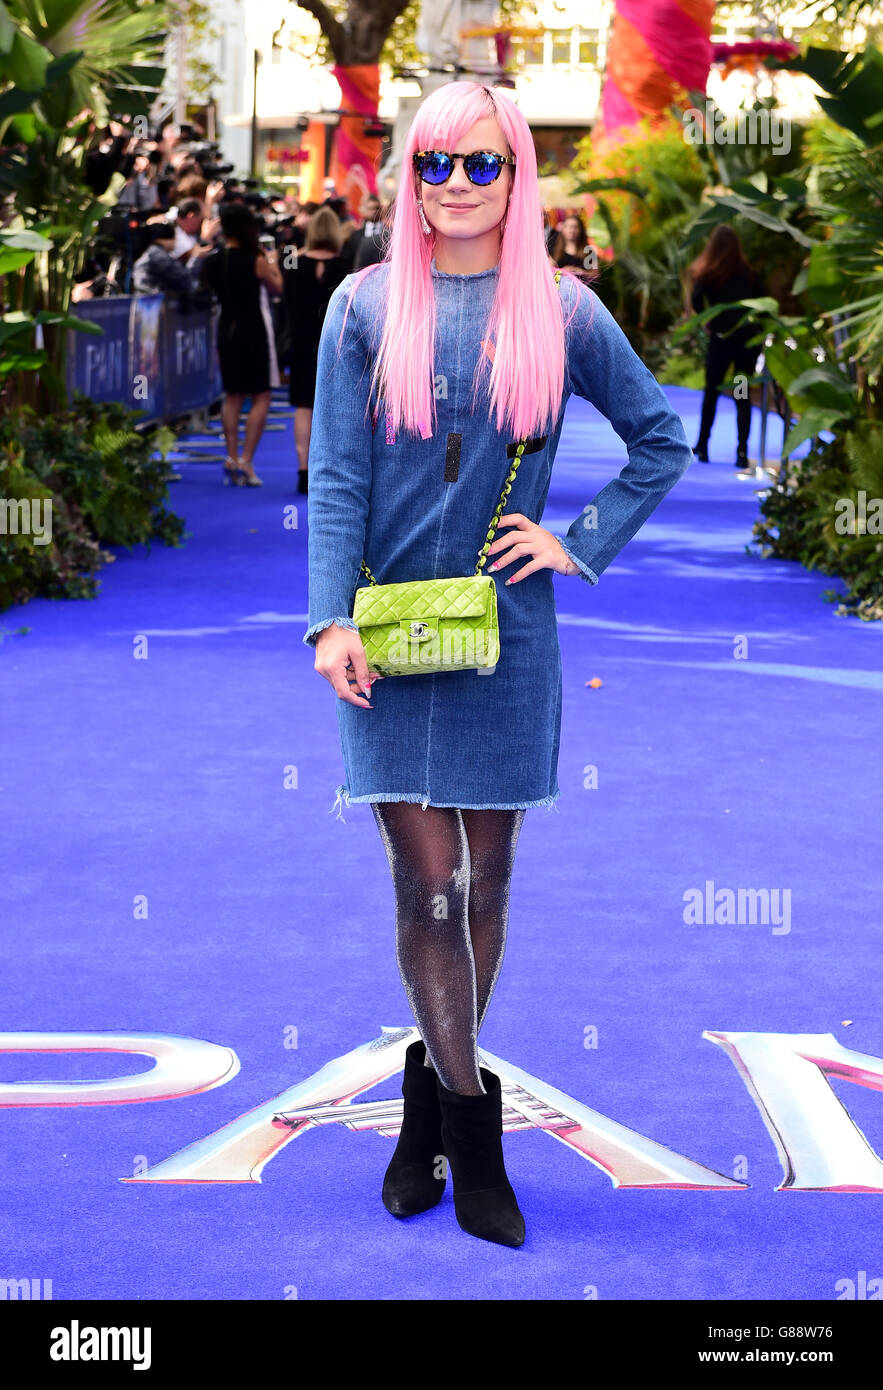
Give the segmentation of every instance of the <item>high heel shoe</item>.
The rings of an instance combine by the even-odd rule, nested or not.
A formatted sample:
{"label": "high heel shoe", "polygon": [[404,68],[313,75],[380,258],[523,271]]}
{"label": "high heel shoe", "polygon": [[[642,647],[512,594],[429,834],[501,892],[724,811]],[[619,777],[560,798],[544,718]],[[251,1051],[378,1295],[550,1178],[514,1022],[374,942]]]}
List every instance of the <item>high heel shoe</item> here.
{"label": "high heel shoe", "polygon": [[707,463],[709,461],[707,448],[707,444],[698,443],[693,447],[693,452],[699,461]]}
{"label": "high heel shoe", "polygon": [[241,472],[238,461],[228,457],[223,465],[224,477],[224,485],[242,486]]}
{"label": "high heel shoe", "polygon": [[308,471],[305,467],[298,470],[298,493],[303,494],[308,494]]}
{"label": "high heel shoe", "polygon": [[402,1088],[404,1103],[403,1121],[396,1148],[385,1175],[382,1192],[382,1202],[390,1213],[399,1217],[414,1215],[439,1204],[446,1185],[445,1163],[441,1135],[441,1120],[435,1070],[425,1065],[425,1044],[419,1039],[407,1048]]}
{"label": "high heel shoe", "polygon": [[441,1135],[453,1182],[455,1214],[461,1229],[479,1238],[514,1247],[522,1245],[525,1238],[525,1222],[505,1170],[502,1146],[502,1094],[499,1076],[481,1067],[480,1076],[487,1094],[472,1096],[447,1090],[438,1078],[437,1087],[441,1112]]}
{"label": "high heel shoe", "polygon": [[250,460],[246,468],[240,465],[240,473],[243,480],[243,485],[250,487],[258,487],[263,486],[263,480],[254,473]]}

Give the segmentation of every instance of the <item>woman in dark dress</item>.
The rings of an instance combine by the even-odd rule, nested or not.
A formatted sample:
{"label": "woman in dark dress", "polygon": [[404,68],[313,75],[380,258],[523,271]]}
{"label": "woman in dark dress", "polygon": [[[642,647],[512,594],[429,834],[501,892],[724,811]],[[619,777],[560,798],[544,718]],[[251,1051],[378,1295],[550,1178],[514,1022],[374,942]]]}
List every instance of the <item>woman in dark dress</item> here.
{"label": "woman in dark dress", "polygon": [[594,274],[589,274],[585,262],[588,240],[586,228],[581,218],[574,213],[566,217],[557,232],[552,236],[550,256],[554,264],[560,268],[571,268],[578,277],[587,281],[596,278]]}
{"label": "woman in dark dress", "polygon": [[[271,399],[271,387],[280,385],[268,294],[280,295],[283,279],[276,263],[276,252],[266,253],[259,243],[259,223],[245,204],[225,203],[220,208],[220,222],[225,244],[206,258],[202,276],[222,305],[217,343],[225,397],[221,412],[227,450],[225,481],[251,486],[263,485],[253,470],[253,457],[265,427]],[[252,401],[246,422],[242,459],[239,458],[239,421],[246,396]]]}
{"label": "woman in dark dress", "polygon": [[306,494],[308,485],[308,459],[316,381],[318,351],[322,328],[330,297],[347,273],[346,261],[340,256],[341,232],[339,220],[331,208],[324,206],[315,211],[307,226],[304,248],[298,253],[295,264],[284,271],[284,294],[289,323],[290,349],[289,398],[296,411],[294,425],[295,444],[299,469],[298,491]]}
{"label": "woman in dark dress", "polygon": [[[748,265],[738,234],[726,224],[720,224],[713,232],[704,250],[689,268],[692,279],[691,305],[695,314],[705,307],[755,297],[763,293],[763,279]],[[734,332],[729,332],[743,315],[741,309],[730,309],[716,315],[709,323],[705,370],[705,387],[698,440],[693,450],[701,462],[708,462],[708,444],[716,412],[719,388],[732,364],[735,374],[750,378],[754,374],[759,350],[759,346],[747,347],[747,340],[756,335],[757,328],[749,322]],[[735,395],[737,423],[737,453],[734,467],[745,470],[748,465],[748,444],[751,416],[751,399],[746,391]]]}

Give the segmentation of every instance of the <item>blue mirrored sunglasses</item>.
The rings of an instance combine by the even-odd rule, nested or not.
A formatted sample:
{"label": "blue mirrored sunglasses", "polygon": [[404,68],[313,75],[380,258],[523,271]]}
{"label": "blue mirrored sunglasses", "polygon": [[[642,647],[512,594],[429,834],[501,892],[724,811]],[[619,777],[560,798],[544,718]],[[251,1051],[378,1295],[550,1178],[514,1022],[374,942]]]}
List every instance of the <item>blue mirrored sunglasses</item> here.
{"label": "blue mirrored sunglasses", "polygon": [[495,152],[480,151],[465,155],[457,153],[450,154],[440,151],[421,151],[413,154],[413,163],[422,181],[434,185],[444,184],[453,174],[454,160],[461,159],[465,173],[470,182],[479,186],[489,185],[496,180],[505,164],[515,166],[516,162],[514,155],[503,156]]}

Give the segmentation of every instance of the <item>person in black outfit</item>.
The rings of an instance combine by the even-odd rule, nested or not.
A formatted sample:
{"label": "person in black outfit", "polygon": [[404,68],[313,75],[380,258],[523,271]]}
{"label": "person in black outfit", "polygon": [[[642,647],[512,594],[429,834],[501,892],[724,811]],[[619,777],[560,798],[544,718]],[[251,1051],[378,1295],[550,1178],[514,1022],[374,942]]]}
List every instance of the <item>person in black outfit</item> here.
{"label": "person in black outfit", "polygon": [[318,210],[319,204],[311,201],[307,201],[299,206],[294,216],[291,243],[299,249],[303,248],[306,236],[306,229],[313,214]]}
{"label": "person in black outfit", "polygon": [[387,237],[382,218],[381,200],[374,194],[367,194],[363,200],[360,211],[363,219],[363,224],[360,230],[352,234],[350,241],[353,246],[352,269],[356,271],[383,261]]}
{"label": "person in black outfit", "polygon": [[[237,485],[260,486],[263,481],[255,475],[252,460],[266,424],[271,398],[271,387],[280,385],[268,294],[279,295],[282,291],[282,275],[276,263],[276,252],[266,253],[259,242],[260,225],[245,203],[223,203],[219,213],[224,245],[210,253],[203,263],[203,278],[221,303],[221,314],[218,329],[218,353],[225,398],[221,411],[228,455],[224,467],[226,481]],[[251,408],[247,416],[241,461],[238,455],[239,420],[246,396],[251,396]]]}
{"label": "person in black outfit", "polygon": [[587,243],[587,233],[581,218],[575,214],[569,214],[563,221],[552,243],[551,257],[559,267],[582,267]]}
{"label": "person in black outfit", "polygon": [[190,297],[196,289],[199,272],[198,258],[186,266],[174,258],[175,230],[171,222],[163,220],[148,224],[144,230],[149,244],[133,265],[133,290],[136,295],[147,295],[159,293],[176,294],[183,297],[189,306]]}
{"label": "person in black outfit", "polygon": [[322,206],[312,216],[306,230],[305,246],[297,255],[296,265],[284,271],[284,294],[290,328],[289,375],[289,398],[296,411],[294,425],[295,443],[299,470],[298,491],[305,494],[308,489],[308,460],[313,408],[315,398],[318,351],[323,322],[331,295],[349,272],[340,254],[341,242],[340,221],[330,207]]}
{"label": "person in black outfit", "polygon": [[107,191],[114,173],[121,171],[126,179],[130,176],[134,163],[134,155],[128,152],[133,135],[118,123],[111,122],[100,145],[88,152],[84,166],[84,180],[97,199]]}
{"label": "person in black outfit", "polygon": [[322,206],[332,211],[338,219],[340,230],[340,243],[339,254],[345,267],[345,274],[353,272],[357,245],[359,239],[355,222],[350,214],[347,200],[343,197],[334,196],[327,198]]}
{"label": "person in black outfit", "polygon": [[596,278],[596,272],[584,264],[588,246],[588,235],[582,218],[576,214],[569,214],[562,223],[559,229],[552,234],[549,243],[550,249],[549,253],[554,266],[571,268],[577,277],[587,283]]}
{"label": "person in black outfit", "polygon": [[[703,251],[690,267],[692,280],[691,303],[694,313],[700,313],[704,307],[755,297],[763,293],[763,279],[747,262],[738,234],[726,224],[715,227]],[[701,462],[708,462],[708,446],[717,406],[718,390],[732,363],[734,375],[752,377],[760,348],[747,346],[747,340],[756,335],[756,327],[749,322],[734,332],[729,332],[742,316],[743,310],[735,308],[716,315],[707,327],[709,338],[706,352],[705,385],[698,440],[693,450]],[[746,392],[737,394],[735,401],[737,420],[737,455],[734,466],[741,469],[747,468],[751,412],[750,398]]]}

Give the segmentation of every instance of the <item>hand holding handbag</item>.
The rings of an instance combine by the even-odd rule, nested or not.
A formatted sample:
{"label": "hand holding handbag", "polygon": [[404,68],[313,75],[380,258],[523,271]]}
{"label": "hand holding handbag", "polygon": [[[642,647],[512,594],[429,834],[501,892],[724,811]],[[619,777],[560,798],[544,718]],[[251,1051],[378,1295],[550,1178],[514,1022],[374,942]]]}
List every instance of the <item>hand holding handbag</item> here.
{"label": "hand holding handbag", "polygon": [[[493,668],[500,656],[496,586],[492,576],[481,574],[527,440],[521,439],[472,575],[378,585],[363,559],[361,568],[371,583],[356,590],[352,617],[359,629],[369,668],[384,676],[437,673],[452,670]],[[560,270],[555,275],[556,286],[560,285]]]}

